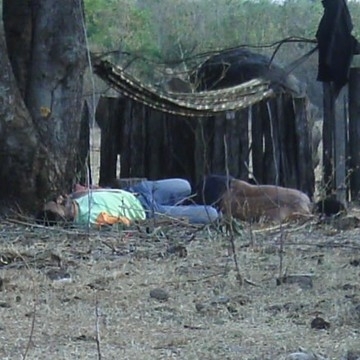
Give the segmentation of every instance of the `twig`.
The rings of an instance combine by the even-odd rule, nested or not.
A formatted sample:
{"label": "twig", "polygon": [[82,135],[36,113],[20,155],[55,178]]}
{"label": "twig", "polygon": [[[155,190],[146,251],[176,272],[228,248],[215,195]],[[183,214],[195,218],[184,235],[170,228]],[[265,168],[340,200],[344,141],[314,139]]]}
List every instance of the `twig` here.
{"label": "twig", "polygon": [[259,287],[257,286],[261,286],[252,281],[248,279],[244,278],[244,282],[248,284],[249,285],[256,286]]}
{"label": "twig", "polygon": [[[237,279],[241,287],[243,284],[243,278],[240,272],[239,263],[238,265],[236,250],[234,238],[233,217],[232,219],[232,215],[229,220],[229,224],[228,229],[230,234],[229,239],[231,247],[236,273],[237,271]],[[226,135],[224,135],[224,147],[225,157],[226,175],[227,179],[229,178],[228,157],[228,151],[227,146]],[[227,191],[229,191],[229,183],[227,180]]]}
{"label": "twig", "polygon": [[[22,359],[25,360],[29,351],[31,345],[35,327],[36,314],[37,306],[37,297],[38,299],[35,289],[35,283],[33,278],[31,275],[34,291],[34,302],[33,306],[32,319],[29,337],[28,340]],[[28,271],[30,268],[23,256],[19,253],[18,252],[18,256],[21,257]]]}
{"label": "twig", "polygon": [[256,234],[257,233],[263,233],[270,232],[281,231],[281,228],[287,228],[287,232],[296,232],[306,227],[308,225],[313,223],[309,222],[311,223],[306,222],[303,224],[299,226],[297,226],[293,228],[289,228],[292,224],[291,222],[287,222],[285,223],[281,223],[281,225],[276,225],[267,227],[263,229],[253,229],[252,232]]}
{"label": "twig", "polygon": [[101,240],[101,243],[111,249],[114,254],[116,254],[118,250],[117,249],[114,245],[104,240]]}
{"label": "twig", "polygon": [[28,340],[25,351],[22,357],[23,359],[24,360],[26,359],[28,352],[32,343],[33,333],[34,333],[36,316],[37,302],[36,298],[35,297],[34,302],[32,317],[32,320],[30,332]]}
{"label": "twig", "polygon": [[185,324],[183,325],[184,329],[197,330],[206,330],[209,329],[204,327],[198,326],[194,326]]}
{"label": "twig", "polygon": [[282,226],[282,224],[280,224],[280,248],[278,252],[279,256],[279,279],[281,279],[283,275],[283,271],[284,255],[284,243],[286,235]]}
{"label": "twig", "polygon": [[10,218],[6,218],[3,222],[12,224],[16,224],[21,225],[30,226],[33,228],[45,229],[48,231],[59,232],[67,234],[87,235],[87,232],[81,231],[77,229],[71,230],[64,229],[60,227],[56,226],[52,227],[33,223],[34,222],[27,222],[14,219]]}
{"label": "twig", "polygon": [[97,347],[98,359],[101,360],[102,358],[101,347],[101,343],[99,325],[99,320],[100,316],[99,312],[98,301],[97,294],[96,296],[95,310],[96,318],[96,343]]}
{"label": "twig", "polygon": [[[188,283],[192,283],[201,281],[206,280],[210,278],[218,276],[223,275],[223,271],[219,272],[217,272],[213,274],[203,276],[199,278],[195,279],[187,279],[186,282]],[[173,281],[169,281],[171,282],[167,282],[169,283],[173,283]]]}
{"label": "twig", "polygon": [[360,246],[349,245],[345,244],[339,244],[334,243],[332,244],[326,243],[322,244],[320,243],[316,243],[296,242],[290,242],[286,244],[288,245],[297,246],[301,245],[304,246],[309,246],[321,248],[340,248],[349,249],[360,250]]}
{"label": "twig", "polygon": [[236,271],[238,276],[238,280],[241,287],[243,284],[243,280],[242,276],[240,272],[239,266],[238,264],[236,251],[234,239],[234,233],[231,224],[230,229],[231,227],[230,242],[231,246],[233,255],[233,258],[234,262]]}

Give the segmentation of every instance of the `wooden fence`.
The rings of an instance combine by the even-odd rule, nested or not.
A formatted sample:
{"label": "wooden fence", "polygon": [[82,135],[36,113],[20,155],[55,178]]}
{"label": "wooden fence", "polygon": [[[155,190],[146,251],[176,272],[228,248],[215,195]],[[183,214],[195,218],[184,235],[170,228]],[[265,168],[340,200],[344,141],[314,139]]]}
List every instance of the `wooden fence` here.
{"label": "wooden fence", "polygon": [[294,98],[286,93],[270,100],[261,102],[247,109],[230,114],[225,114],[207,118],[196,118],[176,116],[160,112],[124,97],[117,98],[101,97],[96,112],[96,120],[101,129],[101,146],[100,185],[110,184],[116,176],[116,164],[119,153],[121,160],[121,178],[144,177],[150,179],[177,177],[187,178],[192,184],[198,182],[203,175],[209,173],[224,174],[228,171],[233,176],[246,180],[251,174],[259,184],[276,184],[299,189],[312,196],[314,192],[314,173],[312,163],[311,134],[309,123],[306,98]]}

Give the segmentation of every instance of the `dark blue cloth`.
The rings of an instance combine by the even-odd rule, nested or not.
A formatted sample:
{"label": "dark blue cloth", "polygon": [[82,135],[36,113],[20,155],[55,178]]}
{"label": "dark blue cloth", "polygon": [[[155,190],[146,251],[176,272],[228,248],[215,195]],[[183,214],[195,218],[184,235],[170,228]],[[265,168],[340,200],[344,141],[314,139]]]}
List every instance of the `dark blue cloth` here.
{"label": "dark blue cloth", "polygon": [[348,82],[349,72],[353,54],[359,52],[359,44],[355,37],[351,35],[353,28],[351,17],[345,0],[323,0],[324,13],[320,21],[316,36],[318,42],[319,56],[318,73],[317,80],[324,82],[333,82],[335,87],[336,96],[343,86]]}

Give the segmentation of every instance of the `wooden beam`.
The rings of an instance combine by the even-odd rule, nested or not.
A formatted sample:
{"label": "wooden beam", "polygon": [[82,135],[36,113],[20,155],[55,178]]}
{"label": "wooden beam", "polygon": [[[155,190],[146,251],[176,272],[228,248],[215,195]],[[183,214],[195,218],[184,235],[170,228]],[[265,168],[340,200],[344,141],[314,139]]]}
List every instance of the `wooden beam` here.
{"label": "wooden beam", "polygon": [[[336,198],[344,204],[345,204],[347,199],[346,172],[346,149],[347,137],[346,133],[347,125],[347,117],[344,111],[341,111],[336,117],[334,124],[334,146],[335,168],[334,166],[335,174],[335,180]],[[344,98],[345,94],[345,89],[343,89],[338,98],[339,101]]]}
{"label": "wooden beam", "polygon": [[119,98],[101,97],[99,103],[96,113],[96,120],[100,127],[101,131],[100,167],[100,175],[99,184],[103,186],[109,185],[116,177],[117,156],[120,152],[118,143],[121,138],[120,131],[121,133],[121,105],[123,100]]}
{"label": "wooden beam", "polygon": [[360,111],[360,56],[355,56],[350,70],[349,87],[349,146],[350,168],[351,173],[350,177],[351,191],[351,200],[355,200],[359,199],[360,187]]}

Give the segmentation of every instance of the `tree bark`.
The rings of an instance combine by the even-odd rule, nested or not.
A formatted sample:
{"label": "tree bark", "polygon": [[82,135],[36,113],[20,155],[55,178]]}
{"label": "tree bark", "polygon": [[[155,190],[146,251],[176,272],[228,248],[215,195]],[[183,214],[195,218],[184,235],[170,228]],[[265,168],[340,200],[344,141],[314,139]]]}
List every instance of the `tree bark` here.
{"label": "tree bark", "polygon": [[[19,91],[15,87],[15,81],[10,89],[13,99],[15,94],[13,122],[13,127],[9,127],[4,118],[0,119],[2,138],[14,140],[20,146],[5,146],[5,158],[11,150],[17,160],[0,164],[2,173],[21,173],[24,163],[29,168],[28,185],[37,198],[41,199],[52,191],[68,191],[75,179],[78,166],[80,128],[83,102],[82,93],[86,58],[82,0],[63,1],[51,0],[3,0],[3,16],[9,56]],[[21,122],[23,136],[14,126]],[[2,66],[0,78],[2,83],[6,75]],[[8,65],[8,74],[13,73]],[[6,61],[3,51],[2,61]],[[24,102],[28,111],[24,108]]]}
{"label": "tree bark", "polygon": [[6,35],[6,42],[8,50],[8,54],[18,86],[21,96],[25,99],[25,95],[28,78],[28,69],[30,61],[32,32],[32,16],[30,4],[30,0],[3,0],[3,18]]}
{"label": "tree bark", "polygon": [[24,204],[30,204],[36,200],[35,191],[38,180],[37,175],[41,169],[38,145],[38,138],[32,123],[31,118],[23,102],[14,77],[8,57],[6,55],[6,47],[3,34],[1,32],[0,37],[0,145],[0,198],[2,202],[21,198]]}

